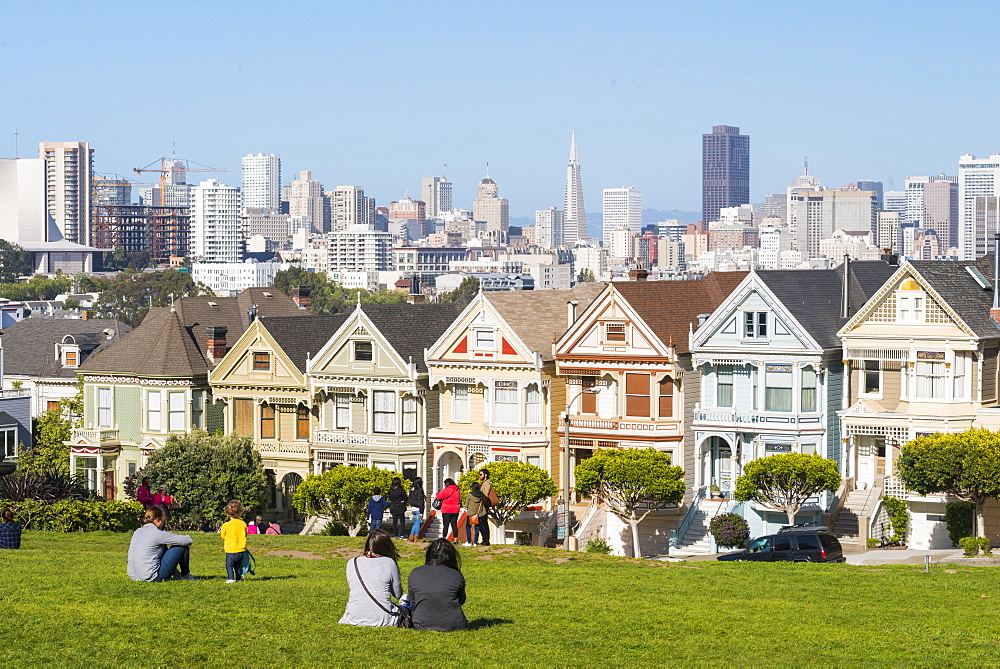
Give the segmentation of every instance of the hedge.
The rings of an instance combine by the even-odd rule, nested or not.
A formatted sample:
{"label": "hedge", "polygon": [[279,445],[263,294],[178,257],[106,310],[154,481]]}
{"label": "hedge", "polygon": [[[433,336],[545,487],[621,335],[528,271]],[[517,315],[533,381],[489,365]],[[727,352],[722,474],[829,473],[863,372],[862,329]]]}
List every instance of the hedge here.
{"label": "hedge", "polygon": [[62,500],[48,503],[37,500],[14,501],[8,500],[0,500],[0,511],[10,508],[26,529],[63,532],[108,530],[122,532],[137,529],[140,525],[140,519],[143,512],[142,506],[139,502]]}

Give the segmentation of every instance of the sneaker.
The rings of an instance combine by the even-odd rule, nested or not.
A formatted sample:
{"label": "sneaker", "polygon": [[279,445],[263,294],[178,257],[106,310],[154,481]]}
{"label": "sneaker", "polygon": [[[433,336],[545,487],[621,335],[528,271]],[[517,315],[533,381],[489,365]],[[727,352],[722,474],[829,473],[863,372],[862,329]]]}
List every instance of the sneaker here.
{"label": "sneaker", "polygon": [[224,582],[227,584],[232,584],[238,582],[234,579],[229,579]]}
{"label": "sneaker", "polygon": [[200,580],[198,578],[189,573],[190,574],[183,575],[178,578],[181,580],[196,581]]}
{"label": "sneaker", "polygon": [[464,548],[465,547],[473,547],[473,544],[468,542],[462,544]]}

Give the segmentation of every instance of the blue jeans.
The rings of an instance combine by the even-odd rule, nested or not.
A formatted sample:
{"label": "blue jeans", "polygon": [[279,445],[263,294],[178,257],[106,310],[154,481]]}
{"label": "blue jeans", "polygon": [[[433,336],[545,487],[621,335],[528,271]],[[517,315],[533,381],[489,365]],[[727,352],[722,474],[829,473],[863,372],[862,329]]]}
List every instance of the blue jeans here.
{"label": "blue jeans", "polygon": [[175,571],[179,566],[180,572],[179,576],[184,576],[190,573],[189,567],[190,551],[188,546],[171,546],[162,553],[160,560],[160,568],[157,576],[153,582],[160,582],[168,579],[175,575]]}
{"label": "blue jeans", "polygon": [[371,517],[369,524],[369,531],[381,528],[383,520],[381,516],[377,517]]}
{"label": "blue jeans", "polygon": [[410,535],[419,535],[420,530],[421,526],[421,514],[417,513],[412,514],[413,523],[412,527],[410,531]]}
{"label": "blue jeans", "polygon": [[228,579],[239,581],[242,577],[242,562],[245,555],[245,551],[234,553],[226,553],[226,567]]}

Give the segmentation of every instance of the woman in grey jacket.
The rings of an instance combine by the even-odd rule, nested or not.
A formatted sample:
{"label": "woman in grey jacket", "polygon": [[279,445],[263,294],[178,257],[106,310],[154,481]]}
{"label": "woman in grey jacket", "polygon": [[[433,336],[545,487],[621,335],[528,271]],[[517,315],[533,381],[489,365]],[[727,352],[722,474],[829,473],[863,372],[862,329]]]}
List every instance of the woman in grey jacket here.
{"label": "woman in grey jacket", "polygon": [[396,626],[397,605],[392,602],[392,597],[399,598],[403,595],[400,573],[397,565],[398,554],[388,532],[380,528],[372,531],[367,539],[363,556],[348,560],[346,574],[349,587],[349,599],[344,614],[339,623],[360,626],[383,627]]}
{"label": "woman in grey jacket", "polygon": [[142,521],[143,525],[133,533],[128,554],[127,573],[132,580],[137,581],[160,582],[171,578],[187,580],[198,580],[189,572],[190,547],[194,541],[190,536],[174,534],[163,530],[166,518],[164,508],[157,506],[153,506],[145,510]]}

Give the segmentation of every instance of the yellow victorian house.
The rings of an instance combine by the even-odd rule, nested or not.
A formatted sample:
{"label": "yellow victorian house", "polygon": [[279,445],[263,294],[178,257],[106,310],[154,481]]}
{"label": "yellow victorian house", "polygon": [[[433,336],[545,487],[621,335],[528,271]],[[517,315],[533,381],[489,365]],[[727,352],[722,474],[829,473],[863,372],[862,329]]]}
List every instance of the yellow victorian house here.
{"label": "yellow victorian house", "polygon": [[[457,479],[462,472],[498,461],[521,461],[544,468],[558,481],[558,447],[555,426],[565,401],[565,383],[556,375],[552,344],[604,288],[605,283],[586,283],[569,290],[481,292],[427,351],[426,361],[431,385],[441,391],[440,425],[430,428],[428,436],[433,455],[434,478],[430,490],[439,491],[445,478]],[[537,534],[547,505],[529,510],[505,527],[509,535]],[[536,542],[537,536],[523,536]]]}
{"label": "yellow victorian house", "polygon": [[210,373],[209,380],[215,400],[224,404],[225,433],[252,437],[261,455],[270,490],[269,511],[280,516],[291,514],[291,497],[297,484],[312,471],[310,444],[315,412],[306,376],[306,367],[311,355],[316,355],[346,319],[347,315],[261,318],[252,323]]}

